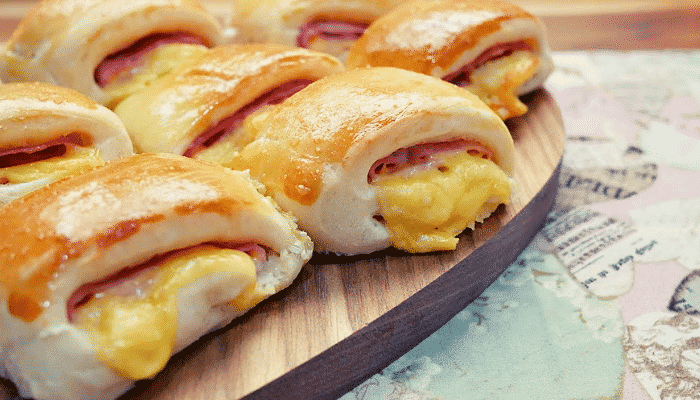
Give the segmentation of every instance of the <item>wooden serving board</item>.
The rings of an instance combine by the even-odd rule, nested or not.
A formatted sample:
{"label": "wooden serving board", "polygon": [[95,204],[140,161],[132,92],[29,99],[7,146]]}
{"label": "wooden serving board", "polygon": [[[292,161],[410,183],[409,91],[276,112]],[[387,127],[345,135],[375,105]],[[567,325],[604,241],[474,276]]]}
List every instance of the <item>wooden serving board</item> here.
{"label": "wooden serving board", "polygon": [[[365,256],[345,257],[316,254],[291,287],[267,300],[231,325],[204,338],[175,356],[164,370],[154,380],[141,382],[122,399],[306,399],[335,399],[379,371],[435,331],[482,293],[517,257],[541,226],[554,201],[564,143],[563,123],[557,105],[546,91],[540,90],[524,99],[530,110],[527,115],[507,123],[515,140],[517,193],[513,203],[499,208],[496,213],[473,231],[464,231],[456,251],[416,255],[390,250]],[[17,394],[10,381],[0,381],[0,400],[17,399]]]}
{"label": "wooden serving board", "polygon": [[[335,399],[376,373],[442,326],[483,292],[517,257],[541,226],[554,201],[564,144],[563,124],[556,104],[546,91],[540,90],[524,99],[530,110],[528,114],[508,123],[515,141],[517,194],[513,203],[499,208],[495,214],[473,231],[463,232],[457,251],[415,255],[389,250],[360,257],[348,257],[315,255],[291,287],[269,299],[229,326],[203,338],[174,357],[165,369],[154,380],[141,382],[121,398],[146,400],[161,399]],[[0,380],[0,400],[16,399],[18,395],[10,382]]]}

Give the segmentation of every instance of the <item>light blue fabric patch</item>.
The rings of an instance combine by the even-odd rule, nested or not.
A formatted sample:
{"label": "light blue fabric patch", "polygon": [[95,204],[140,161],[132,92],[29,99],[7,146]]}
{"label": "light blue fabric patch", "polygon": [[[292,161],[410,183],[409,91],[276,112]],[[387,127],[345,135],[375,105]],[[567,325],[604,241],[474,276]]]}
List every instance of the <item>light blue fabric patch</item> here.
{"label": "light blue fabric patch", "polygon": [[520,400],[524,398],[554,400],[619,398],[622,389],[623,363],[622,337],[624,331],[617,300],[601,300],[589,295],[568,273],[553,255],[540,252],[532,244],[481,296],[439,330],[380,373],[346,395],[341,400],[400,399],[507,399]]}

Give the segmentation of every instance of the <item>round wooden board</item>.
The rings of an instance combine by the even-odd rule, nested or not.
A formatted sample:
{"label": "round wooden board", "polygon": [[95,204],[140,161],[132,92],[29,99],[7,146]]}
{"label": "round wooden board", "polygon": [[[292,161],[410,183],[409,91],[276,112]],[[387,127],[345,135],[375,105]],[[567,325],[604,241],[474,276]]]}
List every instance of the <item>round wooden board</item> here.
{"label": "round wooden board", "polygon": [[[347,257],[316,255],[289,288],[264,302],[252,311],[229,326],[205,337],[172,358],[167,367],[151,381],[141,381],[121,399],[305,399],[335,399],[376,373],[435,331],[476,298],[515,260],[542,225],[554,201],[564,144],[563,122],[555,102],[545,90],[539,90],[523,99],[530,109],[526,116],[508,122],[515,141],[517,194],[512,204],[502,207],[473,231],[464,231],[456,251],[416,255],[389,250],[360,257]],[[9,380],[0,383],[0,400],[18,398]]]}

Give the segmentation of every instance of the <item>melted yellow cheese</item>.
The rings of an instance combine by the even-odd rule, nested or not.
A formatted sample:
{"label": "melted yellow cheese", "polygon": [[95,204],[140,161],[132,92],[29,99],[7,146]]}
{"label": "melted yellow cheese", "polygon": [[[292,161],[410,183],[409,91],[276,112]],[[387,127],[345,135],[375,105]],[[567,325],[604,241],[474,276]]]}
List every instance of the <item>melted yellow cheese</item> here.
{"label": "melted yellow cheese", "polygon": [[231,303],[236,309],[247,310],[269,295],[258,289],[256,283],[256,269],[252,258],[243,252],[209,246],[199,246],[181,252],[163,262],[160,266],[140,274],[131,284],[135,293],[119,294],[119,289],[111,289],[92,299],[78,310],[76,322],[91,338],[99,360],[118,374],[134,380],[152,377],[162,369],[172,355],[178,327],[177,295],[180,289],[208,275],[215,273],[229,273],[240,288],[240,292]]}
{"label": "melted yellow cheese", "polygon": [[527,112],[527,107],[518,99],[517,89],[532,77],[539,66],[540,60],[536,55],[529,51],[517,51],[509,55],[486,63],[473,71],[470,76],[471,84],[465,88],[477,95],[503,119],[522,115]]}
{"label": "melted yellow cheese", "polygon": [[128,79],[110,84],[104,89],[110,96],[110,101],[106,104],[110,109],[114,109],[118,103],[130,95],[140,91],[148,87],[150,83],[174,69],[180,66],[188,60],[193,59],[203,54],[208,51],[208,47],[201,45],[195,45],[174,43],[160,46],[147,54],[144,58],[144,63],[133,69],[127,72],[132,75]]}
{"label": "melted yellow cheese", "polygon": [[376,188],[379,201],[379,211],[389,232],[392,245],[397,248],[411,252],[424,252],[455,249],[458,241],[456,236],[467,227],[473,227],[474,222],[481,220],[494,211],[499,204],[509,202],[511,191],[511,179],[492,161],[464,153],[460,153],[445,160],[439,168],[433,168],[408,175],[396,173],[381,177],[372,183]]}
{"label": "melted yellow cheese", "polygon": [[194,158],[219,164],[227,167],[231,167],[239,152],[248,144],[255,140],[260,130],[265,119],[275,105],[266,105],[257,110],[243,120],[242,124],[232,131],[228,133],[211,146],[200,151],[195,154]]}
{"label": "melted yellow cheese", "polygon": [[76,175],[81,174],[104,164],[104,162],[97,148],[67,145],[67,150],[65,154],[61,156],[48,159],[27,164],[3,168],[0,168],[0,179],[10,184],[24,183],[47,178],[53,181]]}

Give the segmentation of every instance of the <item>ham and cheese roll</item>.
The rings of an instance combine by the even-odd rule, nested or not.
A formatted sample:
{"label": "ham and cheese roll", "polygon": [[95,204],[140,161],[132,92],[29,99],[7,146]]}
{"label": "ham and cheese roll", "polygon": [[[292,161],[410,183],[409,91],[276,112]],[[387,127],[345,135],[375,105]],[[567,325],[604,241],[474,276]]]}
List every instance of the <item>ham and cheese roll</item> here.
{"label": "ham and cheese roll", "polygon": [[373,21],[401,2],[400,0],[235,0],[230,25],[238,32],[234,39],[241,43],[263,43],[268,42],[311,49],[331,54],[343,60],[352,44]]}
{"label": "ham and cheese roll", "polygon": [[308,86],[273,109],[260,125],[255,140],[242,149],[231,166],[237,169],[247,169],[266,186],[268,195],[299,219],[299,226],[309,233],[317,250],[345,254],[367,253],[393,246],[411,252],[423,252],[454,249],[457,243],[457,235],[492,213],[499,204],[510,201],[514,158],[513,141],[503,121],[476,96],[461,88],[429,76],[395,68],[378,67],[366,69],[356,69],[326,77]]}
{"label": "ham and cheese roll", "polygon": [[142,154],[108,163],[102,168],[47,186],[1,209],[0,266],[0,374],[14,381],[21,396],[39,399],[111,399],[129,389],[135,380],[152,377],[162,369],[172,354],[187,346],[201,336],[230,322],[265,298],[289,285],[312,254],[312,242],[296,225],[293,219],[260,193],[260,184],[252,181],[247,173],[172,154]]}
{"label": "ham and cheese roll", "polygon": [[248,121],[263,112],[266,107],[278,103],[317,79],[342,71],[344,67],[340,61],[329,55],[304,49],[270,44],[252,44],[221,46],[210,50],[196,59],[177,68],[152,83],[149,89],[133,94],[118,105],[114,110],[124,122],[138,152],[168,152],[207,160],[225,165],[240,146],[248,140],[247,129]]}
{"label": "ham and cheese roll", "polygon": [[51,182],[70,176],[86,172],[113,159],[133,154],[133,146],[123,124],[113,112],[73,90],[41,83],[11,83],[0,85],[0,206],[5,204]]}
{"label": "ham and cheese roll", "polygon": [[[43,0],[31,10],[11,36],[3,52],[1,62],[5,64],[5,81],[42,81],[72,88],[90,97],[101,104],[107,104],[137,89],[121,87],[140,69],[148,69],[155,63],[157,69],[167,69],[178,62],[178,58],[190,56],[188,46],[214,46],[223,43],[222,27],[213,15],[195,0]],[[187,44],[183,55],[177,50],[172,50],[152,60],[154,50],[164,45],[173,43]]]}
{"label": "ham and cheese roll", "polygon": [[517,97],[539,87],[553,70],[553,66],[544,25],[534,16],[513,4],[499,0],[419,0],[403,4],[376,20],[354,44],[348,56],[347,67],[391,66],[414,71],[440,78],[459,86],[464,87],[476,94],[503,119],[523,115],[528,109]]}

